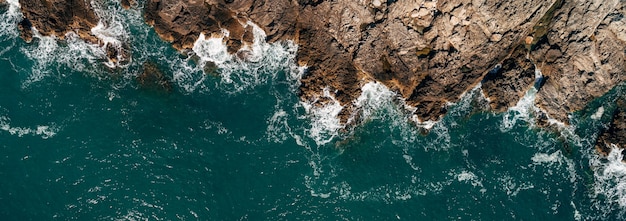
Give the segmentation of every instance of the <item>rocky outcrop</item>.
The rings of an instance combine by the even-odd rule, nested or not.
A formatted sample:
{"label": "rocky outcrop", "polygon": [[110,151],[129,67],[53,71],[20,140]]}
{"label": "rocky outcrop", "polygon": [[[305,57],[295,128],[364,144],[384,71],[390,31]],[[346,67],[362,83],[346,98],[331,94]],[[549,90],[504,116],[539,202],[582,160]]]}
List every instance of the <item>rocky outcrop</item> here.
{"label": "rocky outcrop", "polygon": [[539,41],[533,47],[531,56],[544,75],[550,77],[538,93],[536,101],[539,106],[548,113],[551,117],[563,122],[568,122],[567,114],[581,109],[593,99],[601,96],[626,79],[626,51],[622,50],[626,47],[626,20],[624,16],[626,12],[626,2],[617,0],[595,0],[591,1],[571,0],[563,3],[562,7],[556,11],[544,36],[535,36]]}
{"label": "rocky outcrop", "polygon": [[223,37],[227,44],[229,53],[235,53],[245,44],[251,44],[253,40],[252,26],[247,25],[247,18],[239,14],[240,12],[231,10],[224,2],[200,1],[156,0],[149,0],[144,9],[146,22],[153,26],[158,35],[166,41],[171,42],[174,47],[180,50],[187,49],[191,49],[201,33],[211,37]]}
{"label": "rocky outcrop", "polygon": [[32,38],[32,32],[31,27],[35,27],[39,33],[45,36],[56,36],[63,39],[68,32],[73,32],[77,34],[82,38],[93,43],[97,43],[98,39],[91,33],[91,29],[97,25],[99,20],[88,1],[82,0],[39,0],[35,1],[31,0],[19,0],[24,17],[24,19],[20,24],[23,38],[29,42]]}
{"label": "rocky outcrop", "polygon": [[[403,96],[409,105],[417,107],[416,115],[423,120],[436,120],[446,112],[446,103],[458,101],[460,95],[481,81],[487,72],[511,55],[523,42],[532,29],[550,9],[555,1],[540,2],[520,1],[509,3],[482,1],[473,2],[459,1],[436,2],[432,1],[298,1],[300,9],[296,29],[296,40],[300,46],[298,54],[299,64],[309,66],[309,72],[302,80],[302,99],[320,101],[319,96],[325,88],[330,89],[337,100],[346,106],[342,115],[345,122],[351,109],[352,101],[360,95],[360,86],[368,81],[376,80],[382,82]],[[498,83],[493,84],[493,96],[504,96],[502,100],[510,100],[505,104],[493,105],[498,109],[502,109],[510,103],[515,103],[532,82],[534,74],[514,86],[514,93],[496,88]],[[498,80],[506,85],[506,78],[495,77],[487,80]],[[518,67],[509,62],[505,68],[512,69]],[[522,47],[518,54],[526,55],[527,51]],[[514,69],[508,75],[517,77]]]}
{"label": "rocky outcrop", "polygon": [[[108,60],[116,65],[125,65],[129,63],[131,58],[130,53],[130,48],[126,42],[107,42],[97,37],[96,33],[92,32],[93,28],[97,26],[101,20],[95,11],[91,1],[81,0],[39,0],[35,1],[29,0],[20,0],[21,9],[25,18],[20,22],[19,27],[21,31],[22,38],[28,42],[32,41],[34,28],[40,34],[44,36],[54,36],[62,40],[65,39],[68,33],[74,33],[87,42],[97,44],[105,50]],[[126,1],[130,4],[130,1]]]}
{"label": "rocky outcrop", "polygon": [[[617,106],[612,116],[612,120],[607,129],[599,136],[598,141],[596,145],[596,149],[600,152],[606,155],[611,151],[612,146],[616,146],[617,148],[626,149],[626,99],[622,99],[618,101]],[[622,153],[625,154],[622,161],[626,162],[626,153]]]}

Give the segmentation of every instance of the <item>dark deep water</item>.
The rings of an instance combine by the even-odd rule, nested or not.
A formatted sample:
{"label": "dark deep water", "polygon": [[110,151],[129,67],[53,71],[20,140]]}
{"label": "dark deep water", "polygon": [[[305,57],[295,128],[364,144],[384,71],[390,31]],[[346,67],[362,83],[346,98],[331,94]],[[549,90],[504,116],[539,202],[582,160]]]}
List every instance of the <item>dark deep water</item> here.
{"label": "dark deep water", "polygon": [[[116,39],[126,39],[132,43],[133,62],[128,66],[110,72],[100,58],[103,49],[71,39],[61,43],[43,36],[29,45],[19,38],[16,25],[20,15],[14,4],[3,11],[0,20],[0,182],[0,217],[4,220],[450,220],[624,220],[626,208],[626,167],[616,150],[608,159],[597,156],[593,148],[598,131],[609,122],[615,99],[624,95],[620,86],[594,102],[585,110],[572,115],[575,123],[554,133],[533,126],[532,88],[520,104],[506,113],[496,114],[483,110],[479,89],[468,92],[461,101],[451,106],[450,113],[433,127],[428,135],[422,135],[419,128],[410,121],[392,92],[375,82],[364,86],[360,103],[364,123],[342,133],[333,117],[337,105],[314,109],[299,101],[297,91],[300,70],[293,66],[296,47],[289,43],[267,44],[261,41],[254,50],[259,58],[248,63],[236,62],[219,53],[219,46],[208,41],[195,52],[204,60],[218,61],[218,74],[204,74],[198,62],[185,58],[160,39],[142,20],[137,10],[124,11],[115,3],[105,4],[101,10],[111,25],[104,31]],[[170,93],[138,87],[135,80],[144,61],[154,62],[171,77],[174,87]]]}

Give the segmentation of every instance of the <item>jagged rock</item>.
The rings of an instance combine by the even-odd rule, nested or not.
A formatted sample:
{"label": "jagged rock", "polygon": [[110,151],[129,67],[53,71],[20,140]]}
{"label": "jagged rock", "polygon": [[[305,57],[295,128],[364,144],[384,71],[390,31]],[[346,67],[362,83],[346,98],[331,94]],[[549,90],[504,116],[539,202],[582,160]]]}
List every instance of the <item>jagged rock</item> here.
{"label": "jagged rock", "polygon": [[523,45],[519,45],[512,55],[496,67],[487,73],[482,82],[482,89],[484,93],[489,99],[489,104],[492,110],[502,112],[515,105],[523,97],[525,93],[533,84],[535,77],[535,68],[531,61],[525,57],[527,51]]}
{"label": "jagged rock", "polygon": [[138,75],[136,79],[140,87],[145,89],[150,90],[161,92],[172,92],[172,84],[170,80],[158,67],[155,63],[149,62],[145,62],[143,65],[143,69],[142,74]]}
{"label": "jagged rock", "polygon": [[[347,107],[360,93],[359,86],[363,79],[374,79],[382,82],[402,95],[409,105],[417,107],[416,115],[423,120],[436,120],[447,111],[446,103],[458,101],[459,96],[479,82],[490,69],[507,58],[510,54],[530,32],[532,28],[548,10],[554,1],[535,2],[530,0],[509,2],[493,1],[477,1],[476,2],[458,1],[391,1],[379,8],[351,1],[324,2],[314,7],[306,7],[301,11],[299,27],[303,27],[300,32],[300,40],[299,61],[313,68],[303,80],[304,99],[308,99],[308,95],[321,93],[321,85],[330,85],[337,90],[337,98]],[[315,42],[301,40],[310,32],[314,36]]]}
{"label": "jagged rock", "polygon": [[80,38],[90,43],[99,45],[105,49],[109,61],[117,65],[127,65],[130,61],[130,47],[124,42],[117,44],[104,42],[91,32],[92,28],[96,27],[100,20],[97,16],[90,2],[82,0],[42,0],[32,1],[20,0],[21,9],[25,18],[20,22],[18,26],[21,31],[21,35],[24,40],[28,42],[32,40],[34,34],[32,28],[35,28],[42,36],[54,36],[62,40],[65,39],[66,35],[70,32],[77,34]]}
{"label": "jagged rock", "polygon": [[[615,110],[612,116],[612,120],[610,124],[606,130],[600,135],[596,144],[596,148],[601,154],[607,155],[611,150],[611,146],[614,145],[619,148],[626,149],[626,100],[622,99],[623,100],[618,101],[618,106]],[[623,161],[626,161],[626,155],[624,155]]]}
{"label": "jagged rock", "polygon": [[[161,38],[172,43],[175,48],[180,50],[187,49],[191,49],[201,33],[203,33],[207,36],[224,37],[230,53],[235,53],[245,44],[252,44],[252,29],[247,27],[246,23],[248,19],[238,16],[239,11],[233,11],[228,6],[241,6],[233,3],[226,5],[226,2],[214,1],[201,1],[197,0],[191,1],[165,0],[149,0],[144,7],[146,23],[152,25]],[[228,36],[221,36],[223,30],[228,30]]]}
{"label": "jagged rock", "polygon": [[575,111],[583,109],[588,102],[604,94],[621,82],[626,80],[626,51],[622,50],[626,47],[626,2],[617,0],[594,0],[590,1],[578,0],[564,1],[562,7],[556,10],[553,18],[545,31],[545,36],[535,36],[537,44],[530,55],[545,76],[550,77],[538,93],[536,101],[539,107],[545,110],[549,116],[565,123],[569,123],[568,114]]}
{"label": "jagged rock", "polygon": [[19,0],[24,17],[24,21],[21,22],[20,26],[22,30],[22,35],[27,42],[32,39],[31,27],[35,27],[42,35],[49,36],[56,36],[63,40],[67,32],[74,32],[87,41],[97,44],[98,40],[91,32],[91,28],[95,27],[98,23],[99,19],[94,12],[87,1],[81,0],[39,0],[35,1],[29,0]]}

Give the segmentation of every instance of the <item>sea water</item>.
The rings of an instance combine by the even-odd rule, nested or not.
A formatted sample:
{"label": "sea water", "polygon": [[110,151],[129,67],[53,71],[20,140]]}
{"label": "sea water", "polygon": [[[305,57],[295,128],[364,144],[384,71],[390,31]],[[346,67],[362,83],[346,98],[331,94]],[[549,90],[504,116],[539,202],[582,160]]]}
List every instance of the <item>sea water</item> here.
{"label": "sea water", "polygon": [[[291,42],[266,43],[261,29],[252,23],[256,38],[254,44],[247,47],[251,56],[246,60],[225,54],[221,39],[201,37],[190,53],[183,55],[158,38],[152,29],[143,23],[140,9],[122,10],[118,3],[105,1],[94,3],[102,22],[92,31],[106,43],[129,42],[132,59],[127,65],[108,63],[103,46],[87,44],[70,33],[64,41],[37,35],[32,43],[25,43],[19,36],[17,25],[21,18],[18,1],[10,0],[0,16],[0,216],[2,220],[453,220],[622,220],[626,214],[626,165],[619,160],[624,153],[616,149],[607,157],[599,156],[593,148],[599,131],[608,124],[616,99],[624,94],[621,85],[590,104],[585,110],[572,114],[572,126],[556,125],[557,131],[537,128],[533,123],[536,110],[533,104],[536,89],[531,89],[517,105],[504,113],[491,113],[479,85],[464,94],[459,102],[448,104],[449,114],[437,122],[419,123],[412,115],[413,110],[382,84],[375,82],[363,84],[350,125],[341,124],[336,117],[343,107],[336,101],[320,107],[297,98],[299,80],[307,68],[295,66],[296,45]],[[174,88],[169,92],[143,88],[135,81],[144,62],[154,62],[171,80]],[[327,88],[321,96],[333,102],[332,91]],[[215,73],[205,73],[205,65],[217,66]]]}

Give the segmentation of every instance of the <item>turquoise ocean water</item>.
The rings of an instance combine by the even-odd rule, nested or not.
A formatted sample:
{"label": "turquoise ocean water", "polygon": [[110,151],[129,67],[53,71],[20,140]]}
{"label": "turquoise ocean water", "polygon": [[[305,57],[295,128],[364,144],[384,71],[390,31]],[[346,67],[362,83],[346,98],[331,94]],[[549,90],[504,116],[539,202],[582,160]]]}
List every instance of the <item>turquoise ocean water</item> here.
{"label": "turquoise ocean water", "polygon": [[[609,158],[598,157],[593,148],[598,133],[610,120],[616,98],[624,95],[620,86],[591,104],[587,109],[572,114],[573,125],[560,127],[557,133],[534,127],[532,99],[535,91],[531,89],[523,101],[506,113],[492,113],[484,109],[484,99],[478,88],[466,93],[461,101],[450,106],[450,113],[424,135],[392,93],[376,82],[366,85],[358,102],[362,123],[343,130],[332,117],[337,106],[311,107],[297,98],[298,80],[303,71],[293,65],[297,47],[289,42],[266,44],[259,38],[249,62],[241,62],[219,53],[219,46],[209,41],[197,45],[197,58],[181,56],[142,22],[140,10],[123,10],[115,3],[100,3],[98,13],[106,23],[102,32],[109,38],[131,42],[133,60],[128,66],[111,69],[104,64],[102,48],[69,37],[64,41],[38,36],[30,45],[21,40],[16,25],[21,16],[15,0],[10,0],[11,6],[1,9],[0,24],[0,220],[548,220],[626,220],[626,166],[617,150]],[[139,87],[135,79],[145,61],[155,62],[171,79],[174,85],[171,93]],[[202,65],[209,60],[218,62],[218,73],[204,74]]]}

